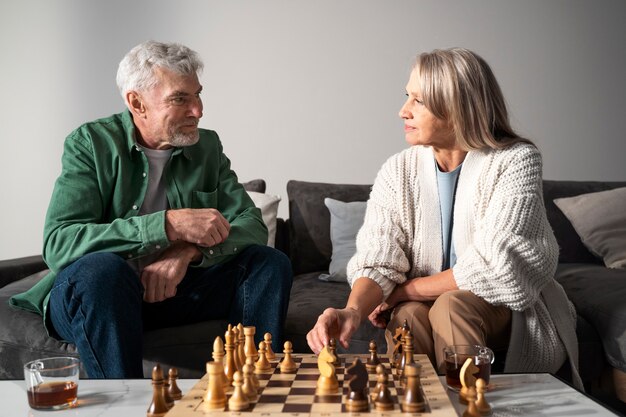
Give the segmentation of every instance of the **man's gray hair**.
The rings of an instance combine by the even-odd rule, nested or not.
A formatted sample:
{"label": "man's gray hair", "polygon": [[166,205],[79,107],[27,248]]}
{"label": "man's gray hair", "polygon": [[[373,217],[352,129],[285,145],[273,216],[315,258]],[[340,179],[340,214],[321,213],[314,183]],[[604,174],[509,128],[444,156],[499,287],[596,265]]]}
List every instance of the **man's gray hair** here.
{"label": "man's gray hair", "polygon": [[122,98],[129,91],[147,91],[156,85],[157,80],[154,76],[154,67],[164,68],[179,74],[187,75],[194,74],[198,75],[203,70],[203,64],[198,54],[186,46],[176,43],[164,43],[153,41],[148,41],[136,46],[128,52],[119,64],[116,80]]}

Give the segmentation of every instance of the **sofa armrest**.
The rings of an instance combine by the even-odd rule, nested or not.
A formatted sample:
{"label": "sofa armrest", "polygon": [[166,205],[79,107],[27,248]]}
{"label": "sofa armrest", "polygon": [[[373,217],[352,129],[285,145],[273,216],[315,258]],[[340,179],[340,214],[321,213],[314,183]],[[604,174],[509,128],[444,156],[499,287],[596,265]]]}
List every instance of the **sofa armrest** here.
{"label": "sofa armrest", "polygon": [[12,259],[0,261],[0,288],[1,288],[11,283],[48,268],[41,255],[32,256]]}

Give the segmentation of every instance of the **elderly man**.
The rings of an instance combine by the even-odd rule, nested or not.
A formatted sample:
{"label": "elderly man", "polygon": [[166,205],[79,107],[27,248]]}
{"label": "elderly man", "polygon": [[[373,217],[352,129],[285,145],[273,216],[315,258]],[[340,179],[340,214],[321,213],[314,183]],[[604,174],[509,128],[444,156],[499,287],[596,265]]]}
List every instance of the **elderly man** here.
{"label": "elderly man", "polygon": [[50,335],[76,344],[87,374],[93,378],[142,378],[142,333],[144,329],[168,327],[219,318],[256,326],[258,335],[270,331],[277,349],[287,308],[292,276],[288,258],[278,251],[266,246],[267,230],[257,209],[231,169],[215,131],[197,128],[203,109],[198,74],[204,66],[196,53],[183,45],[146,42],[135,47],[120,61],[117,82],[128,111],[85,124],[70,134],[65,142],[61,173],[55,185],[45,224],[44,258],[52,272],[28,292],[13,297],[12,304],[41,313]]}

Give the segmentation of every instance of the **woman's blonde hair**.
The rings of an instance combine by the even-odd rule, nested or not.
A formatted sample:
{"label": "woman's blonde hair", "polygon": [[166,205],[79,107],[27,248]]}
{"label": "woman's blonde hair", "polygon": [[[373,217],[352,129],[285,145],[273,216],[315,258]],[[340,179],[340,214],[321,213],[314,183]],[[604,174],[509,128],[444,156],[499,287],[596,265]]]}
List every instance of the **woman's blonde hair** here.
{"label": "woman's blonde hair", "polygon": [[417,72],[424,104],[437,118],[450,122],[460,146],[467,151],[486,148],[499,149],[520,142],[533,143],[527,139],[521,138],[510,126],[506,105],[500,88],[490,67],[482,58],[472,51],[460,47],[443,50],[434,50],[428,53],[423,53],[418,56],[413,70]]}

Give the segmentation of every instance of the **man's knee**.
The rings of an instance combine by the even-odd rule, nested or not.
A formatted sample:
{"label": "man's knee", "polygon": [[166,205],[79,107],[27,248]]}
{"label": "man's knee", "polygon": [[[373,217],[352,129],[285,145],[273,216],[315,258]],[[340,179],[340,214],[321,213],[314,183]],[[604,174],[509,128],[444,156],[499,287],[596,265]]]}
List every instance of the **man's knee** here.
{"label": "man's knee", "polygon": [[68,290],[77,291],[86,294],[92,293],[96,296],[104,297],[110,291],[120,287],[126,287],[130,286],[134,291],[139,289],[140,283],[138,279],[132,279],[137,275],[124,259],[117,255],[110,253],[91,253],[79,259],[60,272],[57,278],[57,285],[68,285]]}
{"label": "man's knee", "polygon": [[267,270],[268,273],[273,276],[279,277],[282,281],[291,283],[293,273],[291,263],[288,257],[282,252],[272,247],[259,245],[252,245],[246,249],[245,253],[248,258],[248,268],[252,269],[261,268]]}

